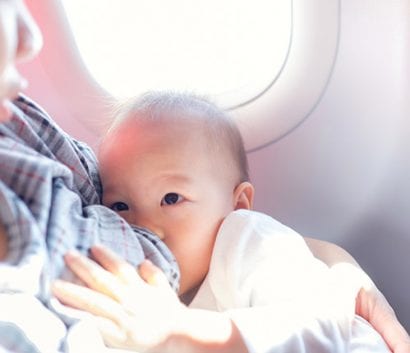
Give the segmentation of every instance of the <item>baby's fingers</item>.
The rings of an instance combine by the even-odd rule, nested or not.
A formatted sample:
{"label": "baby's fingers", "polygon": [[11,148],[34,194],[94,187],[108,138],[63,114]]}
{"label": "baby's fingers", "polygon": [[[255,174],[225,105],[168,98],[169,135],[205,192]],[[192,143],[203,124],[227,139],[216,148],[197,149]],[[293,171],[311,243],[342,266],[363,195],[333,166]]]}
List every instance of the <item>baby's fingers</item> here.
{"label": "baby's fingers", "polygon": [[111,250],[101,245],[96,245],[91,248],[91,253],[94,259],[103,266],[106,270],[110,272],[125,283],[135,285],[142,282],[138,274],[134,268],[115,253]]}
{"label": "baby's fingers", "polygon": [[83,310],[96,316],[105,318],[119,324],[125,320],[125,313],[121,305],[105,295],[88,288],[60,280],[56,280],[52,286],[52,293],[64,304],[80,310]]}
{"label": "baby's fingers", "polygon": [[149,284],[152,285],[159,287],[166,288],[171,288],[165,275],[161,270],[150,261],[148,260],[144,260],[140,265],[138,270],[141,277],[144,280]]}
{"label": "baby's fingers", "polygon": [[94,289],[96,291],[104,294],[118,301],[125,295],[120,281],[112,274],[107,271],[98,264],[97,263],[75,251],[70,251],[65,256],[65,260],[70,269],[90,288]]}

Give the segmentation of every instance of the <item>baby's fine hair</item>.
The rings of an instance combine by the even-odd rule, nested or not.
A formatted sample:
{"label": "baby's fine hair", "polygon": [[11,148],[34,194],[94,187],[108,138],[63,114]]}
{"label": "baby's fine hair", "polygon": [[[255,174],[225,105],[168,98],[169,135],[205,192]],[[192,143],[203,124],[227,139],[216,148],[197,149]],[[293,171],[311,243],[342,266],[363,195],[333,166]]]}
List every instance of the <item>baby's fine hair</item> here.
{"label": "baby's fine hair", "polygon": [[228,151],[233,159],[239,173],[239,178],[238,182],[249,181],[248,163],[243,141],[240,131],[230,115],[208,99],[194,94],[168,91],[150,91],[139,96],[128,100],[119,104],[114,114],[114,119],[111,129],[114,128],[124,120],[131,116],[138,116],[145,119],[160,120],[172,116],[173,119],[197,119],[204,123],[208,137],[208,141],[217,152],[224,151]]}

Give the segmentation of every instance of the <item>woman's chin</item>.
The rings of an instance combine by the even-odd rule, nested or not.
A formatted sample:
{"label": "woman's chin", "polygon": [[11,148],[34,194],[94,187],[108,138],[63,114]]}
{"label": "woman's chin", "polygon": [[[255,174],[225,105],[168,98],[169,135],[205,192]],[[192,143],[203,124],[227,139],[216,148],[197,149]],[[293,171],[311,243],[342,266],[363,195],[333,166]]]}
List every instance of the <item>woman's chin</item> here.
{"label": "woman's chin", "polygon": [[0,81],[0,123],[6,122],[10,120],[12,116],[12,108],[13,106],[12,101],[18,97],[19,93],[23,91],[28,85],[26,79],[19,74],[18,71],[14,70],[8,75],[3,75],[3,77]]}
{"label": "woman's chin", "polygon": [[0,101],[0,123],[6,122],[10,120],[12,115],[12,105],[9,99],[4,99]]}

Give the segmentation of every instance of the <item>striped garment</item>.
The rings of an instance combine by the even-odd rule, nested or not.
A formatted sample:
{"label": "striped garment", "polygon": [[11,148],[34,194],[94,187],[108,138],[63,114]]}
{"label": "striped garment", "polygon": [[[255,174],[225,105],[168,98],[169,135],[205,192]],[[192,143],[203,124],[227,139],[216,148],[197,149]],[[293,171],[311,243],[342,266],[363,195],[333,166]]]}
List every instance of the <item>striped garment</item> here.
{"label": "striped garment", "polygon": [[95,156],[89,147],[75,140],[59,128],[44,111],[26,97],[20,96],[15,102],[12,121],[0,125],[0,219],[7,232],[9,245],[7,258],[0,266],[0,352],[72,352],[67,343],[70,329],[80,321],[76,318],[62,313],[50,298],[49,288],[52,281],[57,278],[74,280],[71,272],[64,266],[63,255],[70,249],[76,249],[85,254],[94,243],[104,243],[136,267],[144,258],[148,258],[165,272],[172,286],[177,289],[179,277],[179,272],[175,259],[166,246],[154,235],[142,229],[130,226],[114,212],[100,204],[101,188]]}

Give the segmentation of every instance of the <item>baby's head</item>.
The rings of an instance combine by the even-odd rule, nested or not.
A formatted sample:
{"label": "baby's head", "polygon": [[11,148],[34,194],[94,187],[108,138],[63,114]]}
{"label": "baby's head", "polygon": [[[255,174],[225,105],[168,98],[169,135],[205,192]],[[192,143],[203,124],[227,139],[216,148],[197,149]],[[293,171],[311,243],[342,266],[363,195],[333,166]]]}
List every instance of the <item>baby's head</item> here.
{"label": "baby's head", "polygon": [[[155,130],[155,134],[163,133],[175,141],[177,133],[181,139],[175,142],[183,142],[177,145],[182,150],[187,149],[183,141],[187,139],[190,134],[194,133],[201,137],[197,142],[199,148],[201,143],[205,143],[206,154],[190,155],[191,159],[205,158],[208,162],[222,162],[227,169],[234,174],[230,175],[238,185],[241,181],[249,181],[248,164],[243,142],[240,132],[233,120],[227,113],[205,98],[189,94],[170,92],[149,92],[145,94],[121,104],[116,110],[114,120],[107,134],[109,135],[123,124],[131,121],[137,125],[152,126]],[[221,177],[228,177],[226,173]],[[170,132],[168,127],[172,127]],[[144,134],[148,132],[144,130]]]}
{"label": "baby's head", "polygon": [[99,155],[101,175],[103,184],[103,203],[120,214],[130,223],[145,227],[159,235],[174,254],[181,269],[181,294],[199,285],[208,271],[212,250],[217,232],[222,221],[231,211],[241,208],[252,208],[253,188],[249,182],[247,162],[241,135],[230,117],[216,106],[203,98],[185,94],[155,92],[146,94],[121,106],[117,113],[113,124],[102,142]]}

